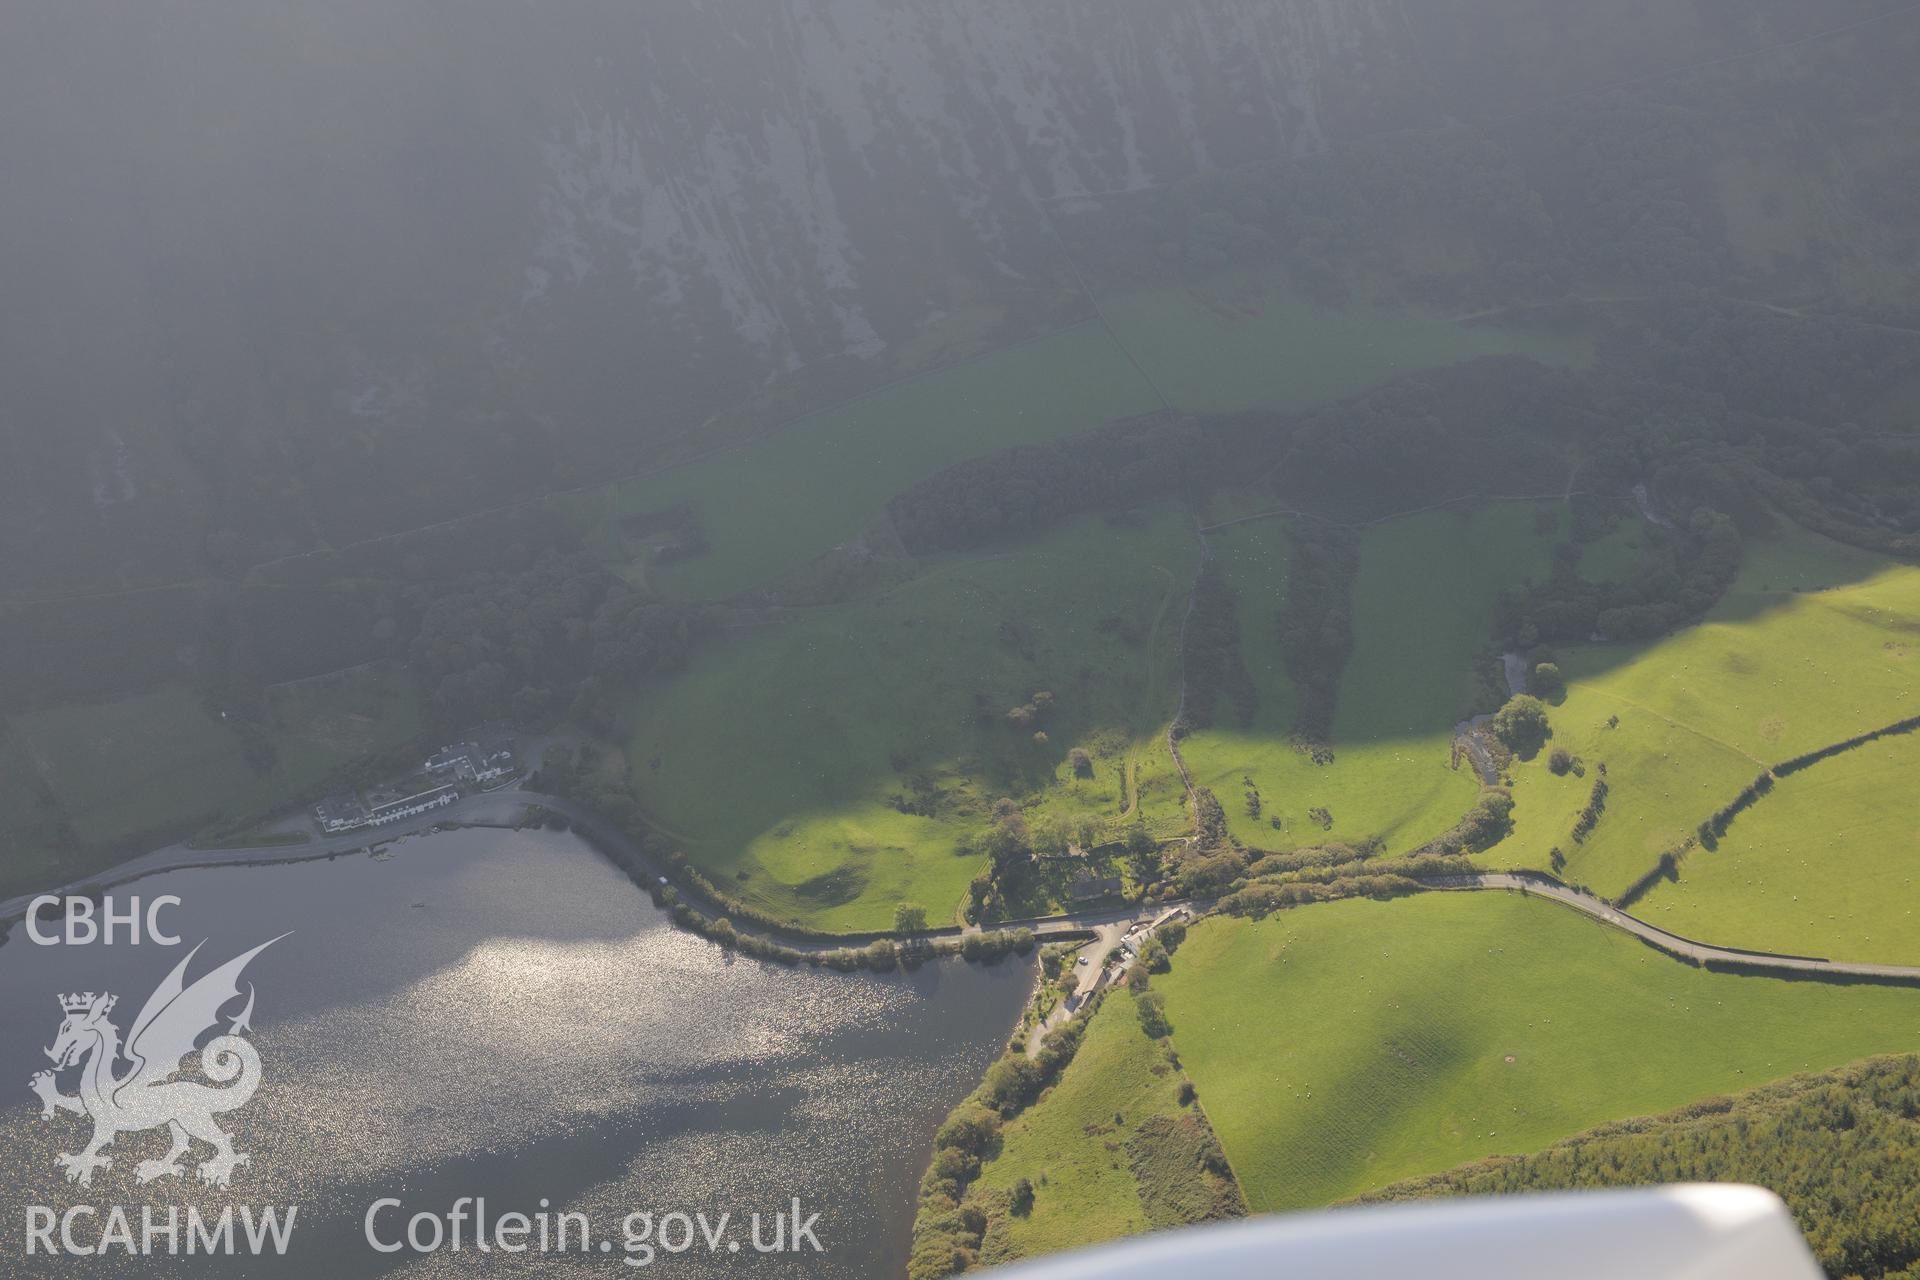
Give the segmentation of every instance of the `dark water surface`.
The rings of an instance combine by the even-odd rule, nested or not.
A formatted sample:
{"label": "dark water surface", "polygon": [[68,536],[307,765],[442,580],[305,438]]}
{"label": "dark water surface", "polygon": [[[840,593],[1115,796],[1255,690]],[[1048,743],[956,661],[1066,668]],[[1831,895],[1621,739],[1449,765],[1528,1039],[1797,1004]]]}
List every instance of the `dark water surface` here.
{"label": "dark water surface", "polygon": [[[948,961],[890,977],[787,969],[737,957],[671,928],[627,879],[570,834],[468,830],[401,841],[389,858],[175,872],[122,887],[115,900],[175,893],[184,901],[162,918],[185,945],[37,946],[17,927],[0,952],[0,1169],[0,1275],[452,1276],[478,1273],[886,1276],[903,1272],[915,1189],[936,1126],[1002,1047],[1033,979],[1029,961],[982,967]],[[138,1184],[134,1166],[166,1152],[165,1130],[121,1134],[90,1188],[69,1185],[53,1157],[84,1146],[91,1124],[65,1111],[44,1122],[28,1084],[61,1022],[60,992],[115,991],[113,1020],[124,1034],[159,981],[204,937],[189,978],[290,929],[248,967],[264,1081],[251,1104],[216,1119],[252,1157],[224,1191],[200,1185],[193,1167],[210,1152],[196,1144],[183,1177]],[[197,1206],[210,1218],[228,1204],[300,1206],[287,1257],[224,1261],[157,1258],[26,1258],[26,1206],[95,1205],[103,1217],[77,1221],[80,1243],[98,1242],[109,1206],[125,1206],[138,1239],[141,1206]],[[488,1216],[577,1210],[590,1216],[592,1254],[476,1254],[469,1229],[461,1252],[378,1254],[366,1244],[361,1223],[372,1201],[395,1196],[406,1206],[378,1219],[383,1240],[401,1240],[413,1212],[442,1215],[462,1196],[486,1197]],[[732,1213],[727,1242],[629,1266],[622,1221],[636,1210]],[[827,1253],[761,1257],[751,1248],[750,1214],[763,1214],[762,1239],[797,1196]],[[76,1092],[78,1071],[61,1073],[63,1092]]]}

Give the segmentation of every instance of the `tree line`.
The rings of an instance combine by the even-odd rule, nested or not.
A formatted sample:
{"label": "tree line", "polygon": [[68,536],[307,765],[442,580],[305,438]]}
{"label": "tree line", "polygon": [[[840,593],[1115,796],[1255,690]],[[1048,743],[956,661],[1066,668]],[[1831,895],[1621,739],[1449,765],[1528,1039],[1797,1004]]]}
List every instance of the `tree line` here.
{"label": "tree line", "polygon": [[1287,580],[1287,595],[1276,621],[1283,659],[1297,696],[1293,733],[1307,747],[1327,747],[1331,743],[1339,682],[1354,646],[1351,595],[1358,570],[1358,541],[1349,533],[1297,521],[1292,531],[1292,551]]}
{"label": "tree line", "polygon": [[1217,564],[1209,560],[1200,570],[1193,589],[1190,609],[1183,633],[1182,657],[1185,682],[1184,722],[1180,731],[1207,729],[1213,725],[1218,703],[1224,699],[1241,729],[1252,725],[1257,703],[1257,692],[1242,655],[1239,592],[1227,583]]}
{"label": "tree line", "polygon": [[1920,1269],[1920,1056],[1902,1055],[1867,1060],[1832,1072],[1791,1077],[1732,1097],[1711,1098],[1670,1113],[1607,1125],[1530,1155],[1493,1157],[1440,1174],[1397,1184],[1362,1198],[1369,1202],[1410,1201],[1462,1195],[1495,1195],[1692,1182],[1732,1182],[1766,1186],[1784,1199],[1820,1264],[1830,1276],[1875,1280],[1911,1280]]}

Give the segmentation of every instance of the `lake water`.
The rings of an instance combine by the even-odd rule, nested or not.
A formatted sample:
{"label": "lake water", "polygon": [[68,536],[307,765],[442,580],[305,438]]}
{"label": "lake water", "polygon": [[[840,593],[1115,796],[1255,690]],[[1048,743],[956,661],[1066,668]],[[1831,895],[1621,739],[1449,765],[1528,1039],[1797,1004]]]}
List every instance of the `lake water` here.
{"label": "lake water", "polygon": [[[916,1187],[936,1126],[1002,1048],[1033,981],[1030,960],[980,967],[948,961],[892,977],[788,969],[740,958],[670,927],[623,875],[570,834],[471,830],[403,840],[389,857],[171,873],[123,887],[116,896],[176,894],[184,901],[161,920],[185,945],[37,946],[17,926],[0,956],[0,1200],[7,1205],[0,1274],[464,1275],[474,1273],[881,1276],[903,1272]],[[111,1018],[125,1033],[148,995],[195,941],[207,939],[189,978],[289,929],[248,967],[264,1083],[248,1106],[216,1119],[252,1157],[225,1191],[200,1186],[192,1169],[209,1151],[196,1144],[185,1177],[138,1185],[133,1167],[166,1151],[163,1129],[121,1135],[90,1189],[68,1185],[53,1157],[82,1147],[91,1126],[64,1111],[46,1122],[28,1085],[61,1021],[58,993],[112,990],[121,999]],[[24,1206],[129,1205],[137,1235],[141,1204],[301,1206],[287,1257],[209,1267],[207,1261],[25,1259]],[[461,1196],[486,1197],[488,1214],[583,1211],[612,1252],[537,1256],[460,1252],[376,1254],[363,1240],[362,1219],[373,1200],[396,1196],[406,1207],[380,1218],[382,1239],[399,1240],[412,1212],[443,1214]],[[637,1210],[731,1212],[740,1252],[660,1254],[644,1273],[626,1264],[622,1220]],[[757,1211],[767,1224],[797,1196],[827,1252],[798,1259],[754,1254],[745,1221]]]}

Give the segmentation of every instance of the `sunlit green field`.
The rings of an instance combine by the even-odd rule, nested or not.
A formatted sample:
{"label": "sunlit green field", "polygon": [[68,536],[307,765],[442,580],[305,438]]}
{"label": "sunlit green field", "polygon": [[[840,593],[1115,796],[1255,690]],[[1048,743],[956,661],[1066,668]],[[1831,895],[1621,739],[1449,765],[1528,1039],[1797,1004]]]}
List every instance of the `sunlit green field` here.
{"label": "sunlit green field", "polygon": [[[983,859],[955,852],[964,838],[984,831],[993,801],[1055,788],[1070,748],[1117,741],[1120,754],[1101,754],[1091,784],[1117,821],[1124,803],[1117,770],[1131,743],[1149,741],[1171,716],[1177,692],[1178,622],[1199,551],[1185,519],[1172,507],[1156,507],[1136,524],[1083,519],[1027,543],[931,561],[922,577],[879,596],[848,605],[796,611],[785,622],[743,631],[635,706],[629,755],[635,784],[648,811],[729,892],[771,911],[826,929],[890,927],[897,904],[917,903],[938,923],[952,918]],[[1052,704],[1033,724],[1014,725],[1005,714],[1039,692],[1052,693]],[[931,814],[902,812],[918,775],[932,799]],[[1156,784],[1171,804],[1172,784],[1162,770]]]}
{"label": "sunlit green field", "polygon": [[1920,990],[1741,977],[1691,968],[1555,904],[1505,894],[1460,892],[1389,901],[1353,900],[1280,912],[1261,923],[1225,918],[1197,926],[1155,987],[1165,994],[1174,1042],[1255,1211],[1315,1206],[1483,1156],[1534,1150],[1603,1121],[1658,1110],[1795,1072],[1920,1045]]}
{"label": "sunlit green field", "polygon": [[[1646,645],[1588,645],[1560,654],[1571,687],[1565,703],[1551,711],[1555,743],[1583,759],[1589,776],[1554,778],[1541,760],[1516,766],[1516,834],[1493,854],[1515,864],[1544,866],[1550,849],[1559,845],[1568,857],[1567,875],[1606,895],[1617,895],[1770,765],[1920,711],[1920,571],[1786,527],[1773,538],[1752,544],[1736,584],[1703,624]],[[1605,815],[1586,843],[1575,846],[1569,835],[1601,762],[1607,764],[1610,793]]]}
{"label": "sunlit green field", "polygon": [[[1253,523],[1210,535],[1224,572],[1239,592],[1243,656],[1260,692],[1254,725],[1242,730],[1223,706],[1218,723],[1182,744],[1197,784],[1216,790],[1235,836],[1252,847],[1280,848],[1381,835],[1393,852],[1410,849],[1449,829],[1474,802],[1480,786],[1469,765],[1452,766],[1452,727],[1471,710],[1476,686],[1472,658],[1487,645],[1499,591],[1545,575],[1564,522],[1560,504],[1500,503],[1420,515],[1371,528],[1362,535],[1353,606],[1355,645],[1341,682],[1334,726],[1335,763],[1319,766],[1288,741],[1295,701],[1277,641],[1277,619],[1285,594],[1287,538],[1276,522]],[[1262,813],[1254,819],[1244,801],[1244,778],[1252,778],[1262,797]],[[1307,815],[1316,807],[1327,809],[1333,825],[1325,830]]]}
{"label": "sunlit green field", "polygon": [[1664,882],[1636,907],[1637,914],[1684,935],[1722,944],[1864,962],[1920,964],[1920,786],[1920,735],[1883,739],[1780,780],[1773,792],[1739,817],[1716,851],[1695,850],[1683,864],[1678,882]]}
{"label": "sunlit green field", "polygon": [[[1148,1118],[1179,1114],[1179,1072],[1170,1067],[1165,1050],[1142,1031],[1131,994],[1123,989],[1110,993],[1089,1026],[1081,1046],[1052,1091],[1004,1127],[999,1157],[987,1162],[968,1198],[989,1212],[989,1227],[982,1249],[983,1262],[993,1262],[1096,1243],[1145,1231],[1153,1225],[1145,1198],[1150,1192],[1132,1170],[1126,1147]],[[1036,1186],[1031,1213],[1020,1217],[1005,1212],[1005,1197],[1023,1176]]]}

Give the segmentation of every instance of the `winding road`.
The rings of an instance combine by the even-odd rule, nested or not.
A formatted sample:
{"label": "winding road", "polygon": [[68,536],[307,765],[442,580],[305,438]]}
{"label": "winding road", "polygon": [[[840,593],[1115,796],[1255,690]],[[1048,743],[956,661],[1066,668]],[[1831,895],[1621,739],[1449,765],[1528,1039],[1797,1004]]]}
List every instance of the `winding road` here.
{"label": "winding road", "polygon": [[[299,845],[201,851],[181,845],[169,846],[45,894],[95,893],[165,872],[196,868],[312,861],[363,852],[452,823],[505,825],[517,819],[531,805],[558,815],[597,846],[614,848],[652,875],[664,874],[610,823],[570,801],[528,789],[514,787],[469,796],[433,814],[377,832],[350,832]],[[1920,967],[1857,963],[1743,950],[1704,943],[1673,934],[1540,873],[1486,872],[1429,881],[1431,891],[1506,891],[1547,899],[1629,934],[1671,956],[1690,964],[1735,966],[1745,971],[1840,980],[1920,984]],[[1169,901],[992,923],[992,929],[1028,928],[1038,941],[1112,940],[1136,924],[1151,925],[1182,909],[1197,918],[1213,905],[1207,902]],[[782,934],[801,949],[828,950],[870,940]],[[0,902],[0,924],[22,918],[36,894],[23,894]],[[925,931],[928,938],[960,936],[980,929],[952,927]]]}
{"label": "winding road", "polygon": [[1750,951],[1701,943],[1669,932],[1621,911],[1603,900],[1542,876],[1499,872],[1489,872],[1431,882],[1434,889],[1443,891],[1506,890],[1551,900],[1636,937],[1668,955],[1699,965],[1731,965],[1790,976],[1814,976],[1840,979],[1899,982],[1920,985],[1920,967],[1854,963]]}
{"label": "winding road", "polygon": [[224,849],[198,849],[186,844],[170,845],[61,886],[0,900],[0,923],[24,917],[30,902],[38,896],[96,892],[171,871],[212,867],[312,861],[372,850],[403,838],[454,823],[474,824],[510,822],[526,805],[537,804],[570,817],[578,810],[567,802],[532,791],[510,788],[466,796],[445,808],[411,821],[375,829],[361,829],[299,843]]}

